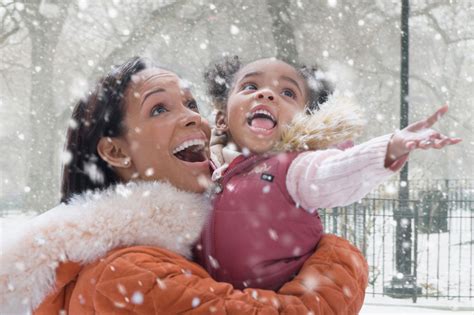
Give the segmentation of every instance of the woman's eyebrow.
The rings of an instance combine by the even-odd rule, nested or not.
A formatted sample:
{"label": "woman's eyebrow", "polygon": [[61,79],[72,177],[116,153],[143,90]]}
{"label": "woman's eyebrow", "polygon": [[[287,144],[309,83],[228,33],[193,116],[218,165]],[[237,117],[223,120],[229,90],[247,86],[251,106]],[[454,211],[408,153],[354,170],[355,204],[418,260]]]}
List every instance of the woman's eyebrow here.
{"label": "woman's eyebrow", "polygon": [[163,92],[167,91],[166,90],[162,88],[159,88],[152,90],[146,93],[144,96],[140,106],[142,106],[144,102],[145,102],[147,98],[153,94]]}
{"label": "woman's eyebrow", "polygon": [[286,76],[281,76],[280,78],[284,80],[288,81],[292,83],[296,86],[300,93],[301,94],[303,94],[301,89],[297,81],[290,77]]}

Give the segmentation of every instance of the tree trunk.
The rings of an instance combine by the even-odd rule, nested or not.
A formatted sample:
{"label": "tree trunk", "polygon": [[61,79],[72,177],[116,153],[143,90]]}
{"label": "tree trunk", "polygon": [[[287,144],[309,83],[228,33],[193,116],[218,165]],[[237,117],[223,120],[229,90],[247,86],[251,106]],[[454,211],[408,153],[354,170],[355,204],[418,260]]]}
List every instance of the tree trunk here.
{"label": "tree trunk", "polygon": [[30,10],[24,13],[22,17],[29,32],[29,38],[31,42],[31,76],[30,109],[29,117],[30,121],[30,134],[28,142],[29,148],[29,156],[28,175],[27,185],[30,187],[25,204],[26,209],[41,211],[52,207],[59,202],[59,159],[57,147],[61,146],[58,142],[59,138],[56,128],[56,113],[54,101],[54,53],[61,34],[64,22],[68,15],[67,10],[69,6],[69,1],[56,2],[52,1],[49,5],[56,6],[60,13],[49,17],[41,12],[41,4],[37,3],[29,5]]}
{"label": "tree trunk", "polygon": [[29,155],[30,159],[28,167],[28,184],[31,189],[28,195],[26,205],[28,209],[40,210],[44,210],[49,208],[58,202],[58,195],[50,192],[58,192],[58,158],[56,152],[58,137],[56,136],[55,123],[55,113],[53,95],[53,65],[50,55],[53,48],[50,42],[45,41],[40,31],[31,34],[32,56],[32,69],[30,103],[30,122]]}
{"label": "tree trunk", "polygon": [[277,52],[277,58],[295,63],[299,60],[298,55],[293,27],[291,23],[291,12],[289,11],[290,1],[286,0],[277,1],[267,0],[266,2],[268,11],[272,20],[272,27],[271,29]]}

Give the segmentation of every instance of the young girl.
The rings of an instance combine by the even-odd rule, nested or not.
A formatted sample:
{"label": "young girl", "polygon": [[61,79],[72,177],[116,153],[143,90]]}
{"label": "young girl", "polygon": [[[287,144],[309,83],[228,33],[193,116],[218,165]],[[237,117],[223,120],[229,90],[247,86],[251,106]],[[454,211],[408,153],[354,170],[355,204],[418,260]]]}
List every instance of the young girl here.
{"label": "young girl", "polygon": [[[374,188],[401,168],[409,152],[416,148],[439,148],[461,141],[444,136],[429,128],[448,109],[444,106],[428,119],[417,122],[400,131],[377,138],[343,151],[333,147],[353,137],[361,126],[360,121],[343,103],[345,99],[330,96],[331,90],[313,69],[294,67],[282,61],[271,58],[258,60],[241,67],[238,57],[222,61],[205,74],[216,110],[216,131],[225,134],[236,150],[227,146],[222,151],[223,164],[215,170],[213,176],[218,188],[213,203],[214,210],[203,232],[201,244],[197,247],[198,255],[212,276],[219,281],[229,282],[240,289],[247,286],[271,289],[277,289],[297,272],[314,250],[323,232],[321,221],[316,209],[344,206],[359,200]],[[323,102],[322,111],[316,111]],[[301,117],[304,112],[311,115]]]}

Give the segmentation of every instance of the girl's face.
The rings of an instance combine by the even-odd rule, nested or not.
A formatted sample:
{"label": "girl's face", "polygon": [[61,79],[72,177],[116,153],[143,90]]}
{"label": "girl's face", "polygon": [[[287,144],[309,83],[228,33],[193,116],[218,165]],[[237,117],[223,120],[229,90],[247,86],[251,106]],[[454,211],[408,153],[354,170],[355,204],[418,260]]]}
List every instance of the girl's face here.
{"label": "girl's face", "polygon": [[146,180],[166,180],[178,188],[189,191],[198,192],[203,192],[210,177],[208,144],[210,137],[210,128],[208,123],[199,113],[197,105],[187,85],[174,73],[160,69],[146,69],[134,75],[125,95],[126,103],[126,112],[124,120],[127,130],[122,139],[126,144],[132,168],[138,178]]}
{"label": "girl's face", "polygon": [[307,86],[305,81],[295,68],[282,61],[271,59],[262,59],[244,66],[236,75],[234,85],[228,97],[226,119],[230,139],[241,149],[245,148],[254,153],[263,153],[269,151],[276,141],[280,140],[283,129],[292,119],[295,114],[304,110],[307,99]]}

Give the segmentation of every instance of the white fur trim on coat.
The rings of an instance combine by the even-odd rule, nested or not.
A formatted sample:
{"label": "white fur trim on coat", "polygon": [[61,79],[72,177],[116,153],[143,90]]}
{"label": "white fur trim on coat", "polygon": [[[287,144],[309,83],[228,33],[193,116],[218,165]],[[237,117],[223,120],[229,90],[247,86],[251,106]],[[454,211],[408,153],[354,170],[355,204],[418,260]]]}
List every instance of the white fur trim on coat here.
{"label": "white fur trim on coat", "polygon": [[358,106],[356,106],[352,97],[343,95],[336,91],[326,102],[320,105],[320,109],[309,115],[306,113],[300,113],[295,116],[282,133],[281,140],[274,146],[273,151],[278,152],[289,152],[315,150],[327,149],[348,140],[352,140],[361,134],[366,123],[362,118],[362,114]]}
{"label": "white fur trim on coat", "polygon": [[2,227],[0,274],[0,310],[2,314],[11,314],[27,313],[39,305],[54,288],[56,274],[55,270],[60,262],[69,261],[85,264],[93,262],[105,256],[107,252],[116,248],[136,245],[155,246],[164,248],[190,258],[192,246],[199,236],[211,207],[208,198],[204,195],[180,191],[168,183],[152,182],[141,182],[114,186],[100,192],[88,193],[76,196],[68,205],[62,204],[42,214],[19,225]]}

